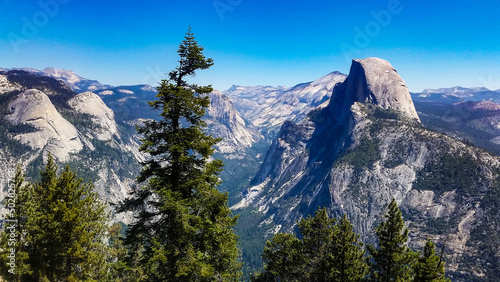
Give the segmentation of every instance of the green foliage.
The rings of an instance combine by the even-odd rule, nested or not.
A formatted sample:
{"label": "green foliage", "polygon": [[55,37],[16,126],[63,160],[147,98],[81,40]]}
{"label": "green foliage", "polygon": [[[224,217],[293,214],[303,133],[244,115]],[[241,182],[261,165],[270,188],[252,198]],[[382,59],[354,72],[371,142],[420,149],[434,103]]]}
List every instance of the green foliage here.
{"label": "green foliage", "polygon": [[243,279],[247,282],[250,278],[250,276],[254,271],[262,266],[262,262],[261,253],[269,235],[267,231],[274,226],[265,224],[259,225],[265,219],[261,212],[247,208],[239,210],[238,224],[234,228],[236,233],[239,237],[242,260],[245,262],[242,269],[243,275]]}
{"label": "green foliage", "polygon": [[29,89],[36,89],[48,94],[51,101],[55,106],[64,107],[69,108],[67,101],[73,97],[77,95],[73,90],[62,81],[54,78],[20,70],[11,70],[6,73],[8,80],[13,83],[16,83],[22,86],[22,91],[25,91]]}
{"label": "green foliage", "polygon": [[[500,212],[500,179],[496,179],[495,184],[486,194],[483,198],[480,207],[483,213],[483,215],[476,226],[471,231],[469,240],[467,242],[467,246],[479,250],[473,253],[468,252],[464,254],[459,266],[466,273],[473,273],[478,271],[479,264],[484,270],[482,279],[490,281],[500,281],[500,254],[498,251],[498,247],[500,240],[500,222],[499,218]],[[462,278],[469,281],[479,281],[481,279],[472,275],[468,275]]]}
{"label": "green foliage", "polygon": [[[106,245],[103,241],[106,229],[107,216],[104,205],[93,190],[93,183],[85,183],[66,167],[60,176],[56,176],[57,167],[53,158],[50,154],[48,162],[41,174],[41,181],[34,184],[25,184],[23,175],[19,167],[15,179],[17,195],[16,206],[12,216],[17,222],[15,230],[17,241],[15,246],[16,256],[16,281],[31,281],[41,279],[48,279],[52,281],[68,280],[91,281],[98,281],[105,273],[106,269],[104,258],[106,251]],[[1,269],[6,277],[13,277],[5,274],[7,269]],[[10,249],[1,247],[4,251]]]}
{"label": "green foliage", "polygon": [[327,216],[326,209],[321,209],[316,212],[314,217],[309,216],[299,222],[298,226],[302,236],[301,241],[292,234],[277,233],[271,240],[267,242],[262,255],[264,262],[264,269],[251,278],[255,281],[362,281],[368,272],[367,260],[363,246],[359,239],[359,235],[353,232],[352,226],[345,215],[339,221],[335,218],[331,219]]}
{"label": "green foliage", "polygon": [[31,132],[35,129],[33,127],[27,124],[17,125],[18,126],[13,125],[8,121],[1,117],[0,118],[0,144],[2,144],[0,150],[4,150],[4,152],[8,152],[8,154],[14,158],[18,158],[29,152],[33,150],[27,145],[23,144],[17,140],[13,138],[14,134]]}
{"label": "green foliage", "polygon": [[305,279],[303,270],[304,256],[302,252],[302,242],[297,237],[292,234],[277,233],[271,241],[267,241],[262,256],[263,260],[267,263],[265,267],[266,272],[256,274],[253,280],[266,280],[272,277],[276,277],[283,281],[305,281],[302,279]]}
{"label": "green foliage", "polygon": [[92,121],[92,115],[84,113],[77,112],[72,109],[68,109],[63,107],[58,107],[58,112],[67,120],[81,132],[89,132],[89,130],[92,134],[92,130],[95,130],[100,128],[100,126],[96,123]]}
{"label": "green foliage", "polygon": [[[259,161],[264,157],[269,145],[263,140],[260,142],[255,144],[247,150],[248,157],[241,159],[225,159],[224,155],[214,154],[213,157],[217,159],[222,159],[224,162],[224,169],[220,174],[220,178],[225,180],[219,185],[219,191],[228,191],[229,202],[229,206],[236,204],[238,200],[237,194],[241,193],[245,186],[249,185],[252,178],[255,176],[259,169],[260,165]],[[259,158],[254,156],[262,156]]]}
{"label": "green foliage", "polygon": [[338,162],[342,162],[352,164],[356,170],[360,170],[364,168],[368,168],[372,166],[374,162],[380,159],[379,139],[364,136],[360,141],[359,145],[353,148],[348,149],[339,159]]}
{"label": "green foliage", "polygon": [[[107,258],[107,262],[109,265],[109,271],[107,275],[107,281],[119,282],[128,281],[140,281],[144,278],[144,274],[141,268],[136,264],[131,265],[126,263],[127,249],[123,243],[122,232],[123,224],[119,223],[115,223],[114,225],[109,228],[109,252]],[[136,263],[138,261],[133,261]]]}
{"label": "green foliage", "polygon": [[36,201],[31,200],[34,193],[32,185],[24,182],[24,175],[19,165],[16,171],[14,180],[4,200],[4,205],[7,209],[7,216],[3,227],[4,232],[1,233],[0,250],[0,271],[2,276],[9,278],[13,281],[22,281],[23,277],[31,275],[32,271],[29,265],[29,260],[32,248],[32,245],[24,243],[31,241],[33,237],[32,231],[36,230],[35,219],[30,216],[36,208]]}
{"label": "green foliage", "polygon": [[19,245],[17,249],[20,260],[16,262],[19,268],[18,279],[25,281],[31,281],[41,279],[48,279],[52,281],[68,280],[91,281],[101,280],[107,271],[104,259],[107,251],[106,245],[103,241],[105,237],[107,218],[104,205],[93,190],[93,183],[84,183],[66,166],[61,175],[57,176],[57,167],[53,158],[49,155],[48,162],[41,174],[41,181],[34,184],[23,184],[22,175],[19,168],[16,177],[16,185],[18,189],[17,206],[15,211],[18,222],[16,229]]}
{"label": "green foliage", "polygon": [[407,162],[409,154],[410,155],[417,150],[418,150],[412,142],[408,142],[404,139],[397,139],[395,143],[391,144],[390,149],[391,153],[386,157],[389,157],[385,160],[384,165],[387,168],[394,168]]}
{"label": "green foliage", "polygon": [[428,220],[427,220],[426,224],[423,228],[423,230],[432,234],[438,234],[440,235],[445,233],[450,227],[450,226],[449,222],[442,218],[432,218]]}
{"label": "green foliage", "polygon": [[195,74],[197,69],[206,69],[213,65],[212,59],[205,59],[202,53],[203,49],[197,42],[189,29],[178,50],[180,58],[178,67],[169,73],[169,80],[163,80],[158,88],[157,100],[149,102],[152,109],[161,111],[159,120],[149,120],[137,127],[138,133],[144,136],[140,150],[152,156],[142,164],[143,168],[138,178],[139,182],[146,185],[134,192],[133,197],[122,204],[118,211],[136,211],[136,220],[127,232],[125,243],[129,248],[128,260],[130,264],[137,258],[144,271],[146,281],[236,281],[240,276],[241,264],[238,260],[237,238],[232,229],[238,219],[232,216],[227,204],[227,195],[217,191],[222,164],[220,160],[210,160],[213,151],[213,146],[218,140],[205,134],[203,129],[206,125],[202,118],[210,102],[209,96],[205,95],[213,90],[210,86],[200,86],[187,83],[184,78]]}
{"label": "green foliage", "polygon": [[449,281],[449,279],[446,279],[444,275],[444,263],[441,261],[440,257],[435,254],[435,245],[428,239],[420,257],[414,267],[415,276],[413,281],[418,282],[429,282],[427,281],[436,282],[442,282]]}
{"label": "green foliage", "polygon": [[39,267],[40,273],[54,280],[71,277],[84,280],[101,275],[104,265],[105,246],[103,240],[105,234],[107,217],[105,211],[105,206],[99,199],[95,192],[92,183],[85,183],[80,179],[66,166],[60,176],[56,177],[56,164],[50,155],[45,169],[41,174],[41,182],[35,184],[35,191],[39,196],[38,227],[44,232],[38,235],[34,243],[39,251],[35,264]]}
{"label": "green foliage", "polygon": [[457,190],[457,194],[464,195],[477,196],[478,191],[475,187],[477,183],[483,183],[485,179],[481,175],[481,170],[480,163],[473,159],[453,154],[445,153],[434,160],[426,164],[424,168],[418,172],[417,179],[413,186],[415,189],[422,190],[430,190],[435,192],[437,196],[447,191]]}
{"label": "green foliage", "polygon": [[12,125],[8,126],[7,129],[9,133],[14,134],[21,134],[25,133],[36,132],[37,130],[37,128],[30,124],[24,123],[25,124]]}
{"label": "green foliage", "polygon": [[368,273],[369,268],[367,262],[369,258],[365,256],[365,251],[362,244],[359,240],[360,236],[353,231],[353,227],[345,214],[339,221],[334,230],[333,237],[333,242],[330,247],[328,256],[332,266],[333,270],[330,276],[331,281],[362,281]]}
{"label": "green foliage", "polygon": [[381,222],[379,226],[375,228],[375,232],[379,241],[378,249],[371,245],[367,246],[369,251],[373,258],[371,265],[370,276],[371,280],[376,281],[409,281],[413,274],[412,268],[418,255],[406,246],[408,238],[408,229],[404,227],[404,222],[400,211],[394,198],[390,204],[387,212],[384,216],[385,220]]}
{"label": "green foliage", "polygon": [[498,110],[488,110],[484,109],[476,110],[464,108],[461,104],[433,103],[418,101],[414,101],[417,111],[425,114],[419,116],[425,127],[450,136],[454,136],[458,139],[464,140],[464,144],[475,145],[495,154],[500,156],[500,146],[489,140],[498,136],[495,127],[486,125],[478,121],[496,116],[500,113]]}
{"label": "green foliage", "polygon": [[32,161],[26,168],[25,176],[33,182],[41,180],[40,179],[40,168],[44,167],[43,156],[43,154],[39,154],[36,158],[32,160]]}
{"label": "green foliage", "polygon": [[375,107],[373,114],[373,117],[379,119],[391,119],[395,120],[399,119],[399,114],[396,112],[392,110],[386,109],[384,109],[380,107]]}

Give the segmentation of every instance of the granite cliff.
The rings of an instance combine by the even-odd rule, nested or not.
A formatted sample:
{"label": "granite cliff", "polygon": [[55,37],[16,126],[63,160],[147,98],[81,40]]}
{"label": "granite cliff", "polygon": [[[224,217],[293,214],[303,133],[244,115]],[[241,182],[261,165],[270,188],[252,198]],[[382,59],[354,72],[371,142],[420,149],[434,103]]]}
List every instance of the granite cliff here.
{"label": "granite cliff", "polygon": [[[429,237],[440,246],[446,243],[445,255],[449,274],[456,281],[467,281],[481,279],[498,279],[498,273],[493,266],[498,267],[499,252],[492,251],[483,257],[481,253],[497,244],[494,239],[484,241],[480,238],[485,231],[495,234],[499,231],[499,210],[494,202],[500,200],[499,170],[500,158],[461,141],[427,129],[421,124],[406,85],[389,63],[381,59],[369,58],[362,60],[354,60],[348,78],[342,83],[335,86],[328,106],[314,110],[300,123],[285,122],[272,144],[258,173],[233,209],[242,214],[239,224],[252,224],[249,228],[257,236],[267,237],[276,232],[293,232],[297,220],[312,213],[320,207],[326,207],[330,214],[338,217],[346,214],[366,242],[375,243],[373,229],[380,221],[385,209],[392,198],[396,199],[410,228],[411,246],[419,250]],[[254,240],[251,235],[243,239]]]}

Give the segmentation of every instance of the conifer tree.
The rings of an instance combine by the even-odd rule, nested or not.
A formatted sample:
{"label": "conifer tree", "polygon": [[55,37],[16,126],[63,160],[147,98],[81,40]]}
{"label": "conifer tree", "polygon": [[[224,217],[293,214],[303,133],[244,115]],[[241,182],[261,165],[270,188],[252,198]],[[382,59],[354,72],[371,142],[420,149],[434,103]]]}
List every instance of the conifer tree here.
{"label": "conifer tree", "polygon": [[[1,235],[0,248],[0,267],[2,276],[12,281],[23,281],[22,279],[30,276],[33,271],[29,262],[33,260],[37,255],[34,251],[34,246],[32,242],[32,234],[36,229],[36,225],[34,225],[36,206],[37,202],[33,190],[33,186],[25,181],[24,174],[18,164],[13,182],[14,189],[8,191],[8,195],[4,201],[8,212],[6,220],[4,223],[4,231]],[[15,263],[11,265],[11,258],[15,257]],[[15,266],[13,270],[11,266]]]}
{"label": "conifer tree", "polygon": [[435,252],[435,244],[428,239],[421,255],[416,264],[414,270],[415,275],[414,280],[416,282],[428,282],[426,281],[435,282],[440,282],[451,281],[445,278],[445,273],[444,264],[439,257]]}
{"label": "conifer tree", "polygon": [[38,217],[36,223],[38,230],[34,235],[33,243],[38,250],[37,260],[33,262],[36,277],[46,276],[50,280],[57,281],[63,279],[96,280],[104,276],[106,247],[104,240],[107,228],[107,216],[104,203],[100,200],[94,190],[92,183],[86,183],[66,166],[61,175],[57,177],[57,167],[53,158],[49,153],[47,165],[41,173],[41,182],[35,184],[35,192],[39,200],[38,208]]}
{"label": "conifer tree", "polygon": [[73,280],[84,281],[101,281],[105,276],[107,270],[104,259],[107,251],[104,241],[107,221],[104,204],[93,190],[93,185],[89,183],[84,183],[67,166],[58,178],[57,173],[57,167],[53,158],[49,153],[47,165],[41,172],[41,181],[34,184],[23,184],[24,178],[19,166],[15,178],[15,183],[17,195],[15,212],[12,217],[17,220],[16,233],[17,242],[15,246],[16,252],[16,274],[15,281],[69,281]]}
{"label": "conifer tree", "polygon": [[371,279],[374,281],[409,281],[413,276],[412,267],[419,255],[414,252],[406,245],[408,238],[408,229],[404,227],[404,222],[400,210],[394,198],[390,204],[384,217],[385,219],[375,230],[379,243],[378,249],[371,245],[367,246],[370,253],[373,258],[373,262],[371,265]]}
{"label": "conifer tree", "polygon": [[116,223],[109,228],[109,245],[110,245],[108,257],[109,268],[108,277],[108,281],[119,282],[125,281],[132,282],[141,281],[143,276],[142,269],[135,264],[131,265],[126,263],[126,259],[127,251],[123,243],[121,235],[122,226],[118,223]]}
{"label": "conifer tree", "polygon": [[360,236],[353,231],[353,227],[345,214],[335,226],[333,234],[333,241],[328,249],[329,259],[332,269],[329,277],[329,281],[337,281],[341,282],[346,281],[362,281],[368,273],[369,268],[367,262],[368,258],[365,255],[365,251],[363,247],[363,243],[358,240]]}
{"label": "conifer tree", "polygon": [[359,236],[353,231],[352,226],[345,216],[339,220],[334,218],[330,219],[325,208],[315,211],[315,217],[309,216],[299,222],[298,226],[302,236],[302,240],[297,239],[296,235],[277,233],[271,241],[267,241],[262,255],[264,262],[264,270],[258,273],[253,277],[252,281],[362,281],[367,274],[368,270],[363,244],[359,240]]}
{"label": "conifer tree", "polygon": [[310,214],[306,219],[303,219],[299,222],[298,227],[302,235],[302,239],[304,247],[305,265],[306,269],[305,271],[308,275],[307,279],[310,281],[327,281],[332,269],[332,266],[329,254],[329,248],[333,240],[333,236],[336,218],[329,219],[325,208],[315,211],[315,216],[312,218]]}
{"label": "conifer tree", "polygon": [[302,281],[306,280],[304,269],[304,259],[302,242],[293,234],[283,233],[277,233],[272,239],[267,241],[263,251],[262,256],[264,263],[264,271],[256,274],[251,280],[255,281]]}
{"label": "conifer tree", "polygon": [[213,145],[220,140],[206,134],[204,130],[206,125],[202,118],[211,101],[206,94],[212,91],[212,87],[186,83],[185,78],[195,75],[196,70],[206,69],[213,65],[212,59],[207,59],[203,54],[204,48],[200,46],[189,28],[177,51],[180,58],[178,66],[168,74],[168,79],[162,80],[158,89],[157,100],[150,102],[151,109],[161,110],[159,120],[151,120],[138,127],[138,131],[143,137],[140,150],[150,155],[150,159],[142,163],[143,168],[138,178],[138,183],[144,183],[143,187],[135,190],[133,197],[122,204],[118,211],[136,211],[136,219],[128,231],[125,243],[134,255],[140,253],[140,262],[144,266],[148,281],[230,281],[239,279],[241,265],[238,261],[237,238],[232,229],[236,222],[227,205],[227,195],[217,191],[222,164],[221,160],[210,160],[213,150]]}

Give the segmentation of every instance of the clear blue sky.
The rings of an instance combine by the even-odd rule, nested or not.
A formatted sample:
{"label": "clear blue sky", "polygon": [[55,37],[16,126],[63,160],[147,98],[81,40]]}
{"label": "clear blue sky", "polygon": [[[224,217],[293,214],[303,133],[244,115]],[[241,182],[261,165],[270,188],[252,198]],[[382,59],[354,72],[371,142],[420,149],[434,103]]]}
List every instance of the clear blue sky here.
{"label": "clear blue sky", "polygon": [[298,83],[310,81],[336,70],[348,73],[351,58],[379,57],[388,60],[398,71],[412,91],[420,91],[426,88],[449,87],[458,85],[467,87],[482,86],[494,89],[500,89],[500,0],[470,1],[362,0],[358,1],[308,0],[145,0],[141,1],[117,0],[98,1],[56,0],[0,0],[0,68],[29,67],[40,69],[50,66],[73,70],[81,76],[114,85],[126,85],[146,83],[153,85],[176,65],[176,50],[189,24],[208,57],[214,58],[215,66],[198,74],[194,81],[199,84],[211,83],[217,89],[224,90],[233,85],[281,85],[292,86]]}

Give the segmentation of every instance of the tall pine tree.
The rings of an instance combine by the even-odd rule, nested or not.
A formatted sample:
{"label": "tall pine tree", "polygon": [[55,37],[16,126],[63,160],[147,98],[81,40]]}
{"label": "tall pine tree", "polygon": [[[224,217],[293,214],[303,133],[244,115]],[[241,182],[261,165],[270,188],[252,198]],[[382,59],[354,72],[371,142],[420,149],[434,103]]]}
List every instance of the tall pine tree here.
{"label": "tall pine tree", "polygon": [[[34,260],[38,254],[35,251],[35,247],[32,241],[32,234],[36,231],[35,216],[37,201],[34,194],[33,185],[25,182],[24,174],[18,164],[13,182],[13,188],[4,201],[8,212],[6,220],[4,223],[4,231],[1,235],[0,244],[0,267],[2,276],[6,278],[10,281],[22,281],[31,275],[33,271],[30,262]],[[15,262],[11,263],[11,258],[14,258]]]}
{"label": "tall pine tree", "polygon": [[49,153],[47,165],[41,172],[41,181],[34,184],[25,184],[22,172],[19,167],[15,179],[15,184],[17,193],[16,206],[12,216],[17,221],[16,230],[16,273],[15,277],[6,275],[5,277],[18,281],[101,281],[105,278],[107,270],[105,259],[107,248],[104,242],[106,235],[108,217],[105,211],[105,205],[93,190],[93,183],[83,183],[67,165],[61,175],[57,177],[57,167],[53,158]]}
{"label": "tall pine tree", "polygon": [[41,182],[35,184],[35,192],[39,200],[37,224],[38,232],[34,234],[33,242],[38,250],[37,260],[33,262],[36,277],[44,276],[53,281],[68,279],[87,280],[100,280],[106,275],[105,256],[107,249],[104,241],[106,237],[108,216],[105,211],[105,205],[99,198],[91,182],[86,183],[66,166],[61,175],[57,176],[57,167],[53,158],[49,154],[47,165],[41,173]]}
{"label": "tall pine tree", "polygon": [[362,281],[368,273],[369,268],[367,262],[368,258],[365,255],[365,251],[363,247],[363,243],[358,240],[360,236],[353,231],[353,227],[345,214],[337,223],[333,231],[332,242],[329,246],[329,259],[332,269],[328,281],[336,281],[340,282],[347,281]]}
{"label": "tall pine tree", "polygon": [[415,275],[414,280],[416,282],[425,282],[429,281],[434,282],[445,282],[450,280],[445,278],[444,262],[441,261],[440,257],[436,255],[435,250],[435,245],[431,240],[427,240],[426,244],[420,257],[414,268]]}
{"label": "tall pine tree", "polygon": [[211,101],[206,94],[212,91],[212,86],[200,86],[185,82],[186,77],[194,76],[196,71],[206,69],[213,65],[212,59],[207,59],[203,54],[204,47],[199,46],[190,28],[178,49],[180,59],[177,67],[169,73],[169,78],[162,81],[158,89],[157,100],[150,102],[151,109],[161,110],[160,120],[151,120],[138,127],[138,131],[143,137],[140,150],[150,155],[150,159],[142,164],[143,168],[138,178],[138,183],[144,183],[143,187],[136,190],[132,198],[121,205],[118,211],[135,211],[136,219],[128,231],[125,242],[129,247],[132,254],[140,253],[140,262],[144,266],[148,281],[233,281],[239,279],[241,265],[238,260],[237,238],[232,229],[236,221],[228,207],[226,195],[217,190],[222,164],[221,160],[210,160],[213,150],[213,145],[220,140],[206,134],[204,129],[206,125],[202,118]]}
{"label": "tall pine tree", "polygon": [[302,241],[292,234],[275,234],[271,241],[267,241],[262,256],[264,263],[264,270],[252,277],[252,281],[362,281],[367,274],[368,270],[363,244],[359,240],[359,235],[354,232],[350,223],[345,216],[339,220],[329,218],[325,208],[315,211],[315,217],[309,216],[299,222],[298,226],[302,236]]}
{"label": "tall pine tree", "polygon": [[336,218],[329,219],[325,208],[315,211],[315,216],[312,218],[310,214],[306,219],[302,219],[298,224],[298,227],[302,235],[303,246],[305,258],[305,272],[308,274],[307,279],[310,281],[327,281],[332,268],[331,261],[329,258],[329,247],[333,239],[334,228],[336,220]]}
{"label": "tall pine tree", "polygon": [[414,252],[406,245],[408,238],[408,229],[404,227],[404,223],[401,212],[395,200],[393,198],[385,215],[385,219],[379,226],[375,228],[375,232],[378,238],[379,244],[378,249],[371,245],[367,246],[370,253],[373,258],[373,262],[371,265],[371,279],[374,281],[408,281],[413,277],[412,268],[419,254]]}
{"label": "tall pine tree", "polygon": [[252,279],[254,281],[303,281],[307,280],[304,271],[304,265],[303,244],[295,235],[286,233],[278,233],[273,236],[272,240],[266,242],[262,255],[264,263],[264,271],[256,274]]}

